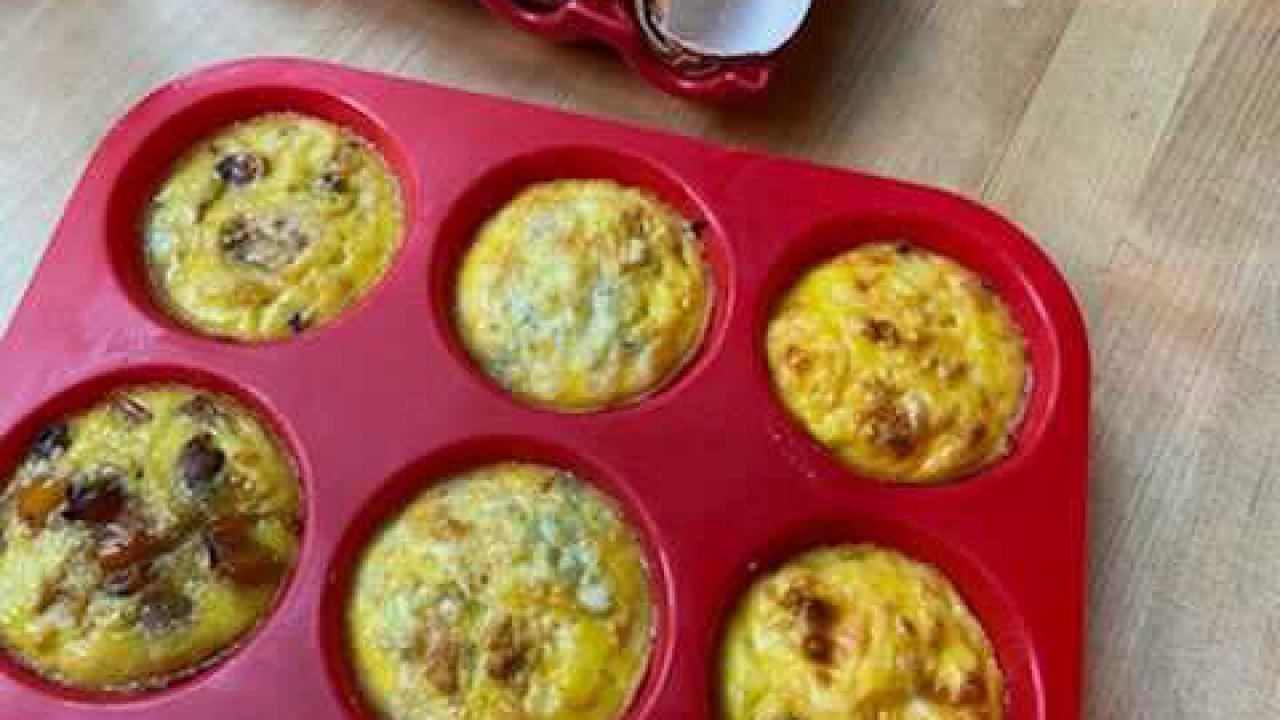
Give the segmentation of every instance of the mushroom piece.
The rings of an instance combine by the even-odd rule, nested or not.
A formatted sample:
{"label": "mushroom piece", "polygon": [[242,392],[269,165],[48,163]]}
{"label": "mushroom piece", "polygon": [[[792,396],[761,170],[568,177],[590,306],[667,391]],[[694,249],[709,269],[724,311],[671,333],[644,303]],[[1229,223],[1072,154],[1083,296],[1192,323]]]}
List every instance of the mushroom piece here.
{"label": "mushroom piece", "polygon": [[92,478],[80,474],[68,487],[66,495],[66,504],[61,515],[68,520],[96,524],[110,523],[116,520],[124,510],[126,500],[123,481],[124,477],[120,470],[111,466],[105,466],[98,470]]}
{"label": "mushroom piece", "polygon": [[219,406],[217,401],[206,395],[200,394],[192,397],[180,406],[178,411],[200,424],[206,426],[212,426],[231,417]]}
{"label": "mushroom piece", "polygon": [[208,433],[201,433],[188,440],[180,452],[176,464],[176,472],[184,487],[195,497],[202,500],[210,500],[216,489],[216,482],[226,463],[225,453],[217,446],[212,435]]}
{"label": "mushroom piece", "polygon": [[232,186],[241,187],[249,184],[265,176],[268,171],[268,164],[266,158],[258,154],[246,151],[229,153],[221,158],[215,165],[215,173],[218,178]]}
{"label": "mushroom piece", "polygon": [[33,458],[48,460],[68,450],[71,442],[69,425],[63,421],[56,421],[43,427],[33,441],[28,454]]}
{"label": "mushroom piece", "polygon": [[219,243],[225,255],[232,261],[269,271],[278,271],[292,264],[310,244],[310,238],[304,231],[297,219],[285,214],[266,216],[240,214],[227,221],[220,230]]}
{"label": "mushroom piece", "polygon": [[189,597],[172,587],[165,585],[152,585],[143,591],[139,599],[139,619],[144,629],[153,634],[160,634],[171,632],[188,619],[194,608],[193,602]]}
{"label": "mushroom piece", "polygon": [[112,397],[110,403],[111,409],[131,425],[136,426],[145,424],[153,419],[153,415],[147,407],[136,399],[120,392]]}
{"label": "mushroom piece", "polygon": [[145,586],[148,580],[148,569],[145,564],[137,564],[118,569],[107,573],[102,579],[102,588],[108,594],[119,597],[129,596],[137,593]]}

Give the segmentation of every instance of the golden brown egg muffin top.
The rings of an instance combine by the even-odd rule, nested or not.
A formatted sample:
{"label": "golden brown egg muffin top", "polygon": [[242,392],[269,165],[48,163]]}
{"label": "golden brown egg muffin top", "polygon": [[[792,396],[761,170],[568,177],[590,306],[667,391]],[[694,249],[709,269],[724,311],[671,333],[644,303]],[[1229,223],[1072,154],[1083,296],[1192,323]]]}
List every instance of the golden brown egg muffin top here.
{"label": "golden brown egg muffin top", "polygon": [[118,390],[89,410],[51,423],[39,433],[19,467],[4,480],[0,497],[0,643],[19,661],[53,682],[80,689],[127,690],[158,687],[211,663],[244,638],[268,613],[296,556],[299,530],[299,485],[294,466],[272,434],[248,409],[228,397],[177,385],[142,385]]}
{"label": "golden brown egg muffin top", "polygon": [[404,213],[400,187],[382,156],[369,142],[338,126],[316,118],[287,113],[266,115],[232,126],[199,143],[179,161],[152,199],[144,220],[145,257],[154,294],[164,308],[182,324],[209,335],[243,341],[283,339],[329,322],[367,294],[386,272],[403,240]]}
{"label": "golden brown egg muffin top", "polygon": [[891,550],[863,545],[822,548],[802,555],[752,585],[729,623],[722,654],[721,708],[727,720],[999,720],[1004,717],[1004,678],[983,630],[953,587],[938,571]]}
{"label": "golden brown egg muffin top", "polygon": [[647,668],[653,623],[648,575],[638,537],[610,500],[568,473],[536,464],[502,463],[463,473],[425,491],[378,533],[360,559],[347,612],[347,629],[355,674],[372,709],[392,720],[490,720],[498,718],[529,720],[610,720],[623,714]]}
{"label": "golden brown egg muffin top", "polygon": [[1025,339],[1004,304],[976,274],[937,254],[905,244],[873,244],[855,248],[809,271],[786,295],[776,309],[767,333],[768,360],[776,390],[787,409],[816,439],[852,469],[876,478],[902,482],[935,482],[968,474],[1006,455],[1023,406],[1027,381]]}
{"label": "golden brown egg muffin top", "polygon": [[570,411],[595,410],[633,402],[668,382],[695,351],[708,321],[711,299],[710,276],[697,236],[690,223],[650,192],[604,180],[566,180],[535,185],[518,195],[483,227],[463,261],[457,288],[456,323],[465,347],[485,372],[504,387],[532,403]]}

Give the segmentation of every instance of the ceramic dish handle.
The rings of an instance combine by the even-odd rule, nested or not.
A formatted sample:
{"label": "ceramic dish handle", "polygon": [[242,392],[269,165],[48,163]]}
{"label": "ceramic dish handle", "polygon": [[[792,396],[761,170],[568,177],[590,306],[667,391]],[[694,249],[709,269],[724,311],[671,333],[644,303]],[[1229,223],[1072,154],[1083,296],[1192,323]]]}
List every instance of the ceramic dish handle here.
{"label": "ceramic dish handle", "polygon": [[646,36],[646,30],[633,10],[635,0],[568,0],[562,3],[539,0],[479,0],[488,8],[523,29],[560,41],[593,39],[611,46],[649,83],[671,94],[701,101],[720,103],[743,101],[760,95],[767,89],[776,65],[772,57],[724,61],[710,60],[695,72],[688,72],[670,63]]}
{"label": "ceramic dish handle", "polygon": [[479,0],[490,9],[507,18],[518,27],[561,41],[571,41],[586,38],[597,38],[612,44],[615,39],[623,37],[628,33],[628,20],[620,2],[613,0],[572,0],[562,3],[548,2],[544,4],[535,0]]}
{"label": "ceramic dish handle", "polygon": [[592,2],[591,0],[571,0],[564,8],[564,21],[566,26],[585,37],[595,37],[617,47],[629,37],[634,36],[635,30],[631,17],[623,6],[623,0],[608,0]]}

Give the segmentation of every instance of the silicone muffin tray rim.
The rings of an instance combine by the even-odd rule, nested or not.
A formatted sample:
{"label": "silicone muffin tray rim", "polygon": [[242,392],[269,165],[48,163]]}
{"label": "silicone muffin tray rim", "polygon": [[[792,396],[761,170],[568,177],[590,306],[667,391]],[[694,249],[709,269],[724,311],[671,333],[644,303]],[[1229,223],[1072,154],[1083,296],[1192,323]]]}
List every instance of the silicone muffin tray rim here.
{"label": "silicone muffin tray rim", "polygon": [[[968,200],[920,186],[719,147],[698,141],[309,60],[264,59],[220,65],[172,82],[140,102],[106,137],[89,163],[0,348],[0,462],[9,472],[42,422],[88,404],[116,384],[179,380],[233,394],[264,414],[296,455],[303,478],[306,517],[298,566],[272,615],[223,661],[163,691],[122,696],[62,690],[0,656],[0,715],[28,718],[221,718],[231,706],[249,715],[288,718],[366,717],[343,651],[341,613],[351,566],[369,532],[432,479],[481,462],[524,458],[568,467],[616,498],[642,535],[652,572],[656,629],[649,671],[626,718],[717,718],[716,683],[720,631],[740,592],[757,574],[809,546],[834,542],[876,541],[937,566],[950,577],[985,626],[1005,672],[1011,720],[1078,718],[1081,706],[1088,454],[1089,358],[1083,320],[1066,284],[1047,257],[1013,225]],[[896,486],[859,477],[839,465],[789,418],[771,391],[762,339],[773,301],[811,264],[861,242],[902,239],[943,253],[976,270],[1005,299],[1027,336],[1031,374],[1027,411],[1009,457],[970,477],[937,487]],[[702,234],[717,286],[713,321],[699,353],[675,382],[633,406],[601,413],[562,414],[523,405],[489,383],[460,349],[448,312],[453,270],[477,223],[531,181],[599,176],[649,188],[704,226]],[[201,337],[177,326],[150,299],[139,252],[138,219],[152,188],[183,150],[221,126],[269,111],[297,111],[337,121],[376,142],[402,180],[407,208],[406,240],[382,284],[334,323],[283,342],[247,345]]]}
{"label": "silicone muffin tray rim", "polygon": [[777,52],[768,56],[724,59],[708,58],[711,66],[695,74],[683,72],[662,58],[659,51],[650,43],[634,11],[635,0],[568,0],[558,7],[545,8],[535,7],[521,0],[478,0],[485,6],[517,27],[563,43],[590,39],[611,47],[642,77],[653,86],[677,96],[714,103],[737,103],[762,95],[767,89],[777,69]]}

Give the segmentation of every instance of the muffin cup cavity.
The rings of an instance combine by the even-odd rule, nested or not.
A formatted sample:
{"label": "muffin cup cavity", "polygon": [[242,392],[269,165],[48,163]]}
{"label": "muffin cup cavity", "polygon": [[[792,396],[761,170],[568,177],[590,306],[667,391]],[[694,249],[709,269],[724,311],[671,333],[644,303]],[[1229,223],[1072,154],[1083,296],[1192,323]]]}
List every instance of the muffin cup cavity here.
{"label": "muffin cup cavity", "polygon": [[155,702],[181,695],[219,675],[243,653],[248,653],[258,637],[273,623],[294,592],[294,580],[305,560],[308,545],[307,518],[310,514],[307,480],[309,465],[296,435],[262,395],[236,382],[203,370],[175,365],[141,364],[99,373],[55,393],[21,419],[0,438],[0,472],[6,480],[23,461],[31,444],[49,424],[87,410],[106,399],[116,390],[144,386],[182,386],[227,397],[240,404],[256,418],[273,437],[295,472],[299,487],[299,521],[298,556],[281,577],[271,606],[244,635],[199,663],[177,671],[160,686],[118,690],[81,689],[54,682],[15,657],[0,644],[0,673],[35,692],[70,703],[91,706]]}
{"label": "muffin cup cavity", "polygon": [[[319,90],[282,84],[245,87],[200,98],[176,111],[152,128],[125,162],[108,197],[104,224],[108,251],[116,279],[130,299],[155,325],[214,342],[242,344],[243,341],[219,337],[191,327],[176,318],[157,296],[148,273],[143,247],[146,212],[153,196],[179,161],[201,142],[240,123],[270,114],[295,114],[332,123],[369,142],[385,160],[393,179],[399,184],[403,224],[399,246],[379,280],[330,321],[306,334],[319,333],[348,321],[373,301],[396,269],[419,215],[420,181],[415,165],[403,143],[372,111],[352,101]],[[253,345],[267,346],[292,340],[290,338],[253,341]]]}
{"label": "muffin cup cavity", "polygon": [[[432,258],[429,282],[434,319],[447,347],[464,369],[486,389],[513,403],[544,412],[568,414],[591,414],[625,412],[642,408],[678,392],[701,373],[722,342],[730,309],[730,290],[733,286],[733,266],[722,226],[696,189],[680,179],[674,172],[652,160],[597,146],[558,146],[515,157],[485,171],[454,200],[442,224]],[[462,342],[455,318],[458,277],[464,258],[484,224],[523,191],[537,184],[563,180],[610,180],[624,187],[649,191],[683,217],[698,238],[708,273],[710,309],[698,341],[671,375],[645,393],[613,406],[593,409],[569,409],[552,407],[508,392],[482,370]]]}
{"label": "muffin cup cavity", "polygon": [[[998,241],[971,230],[924,216],[870,215],[831,220],[815,224],[787,243],[777,262],[770,269],[753,310],[757,383],[764,383],[771,400],[769,411],[779,426],[787,426],[798,436],[791,445],[802,450],[803,461],[834,477],[843,476],[911,491],[927,492],[932,488],[958,483],[983,482],[1016,474],[1037,451],[1058,397],[1061,376],[1060,339],[1054,324],[1026,272]],[[1026,379],[1021,406],[1008,427],[1009,453],[979,467],[944,480],[920,483],[902,483],[866,476],[843,463],[833,452],[822,445],[783,405],[773,381],[767,359],[766,340],[770,324],[783,298],[808,272],[854,248],[879,243],[897,244],[933,252],[973,272],[1007,307],[1024,340],[1026,349]]]}
{"label": "muffin cup cavity", "polygon": [[329,562],[320,609],[321,643],[334,692],[353,717],[376,719],[363,695],[349,656],[345,612],[352,590],[357,566],[374,535],[425,490],[460,473],[501,462],[527,462],[565,470],[614,503],[640,543],[648,573],[653,627],[648,660],[639,684],[621,718],[642,718],[660,691],[674,650],[672,634],[672,589],[666,557],[652,521],[632,485],[595,460],[552,443],[529,436],[494,436],[473,438],[448,446],[414,462],[379,483],[379,489],[359,511],[346,529]]}
{"label": "muffin cup cavity", "polygon": [[898,552],[911,559],[933,567],[948,579],[982,626],[1004,678],[1006,718],[1010,720],[1042,720],[1045,716],[1040,696],[1039,673],[1029,631],[1012,600],[1004,592],[998,579],[982,562],[954,544],[914,524],[880,515],[852,511],[826,514],[779,526],[764,542],[751,549],[739,565],[732,589],[720,599],[714,642],[706,649],[712,694],[709,701],[719,719],[725,716],[719,694],[722,687],[722,654],[729,624],[752,585],[808,551],[837,546],[868,545]]}

